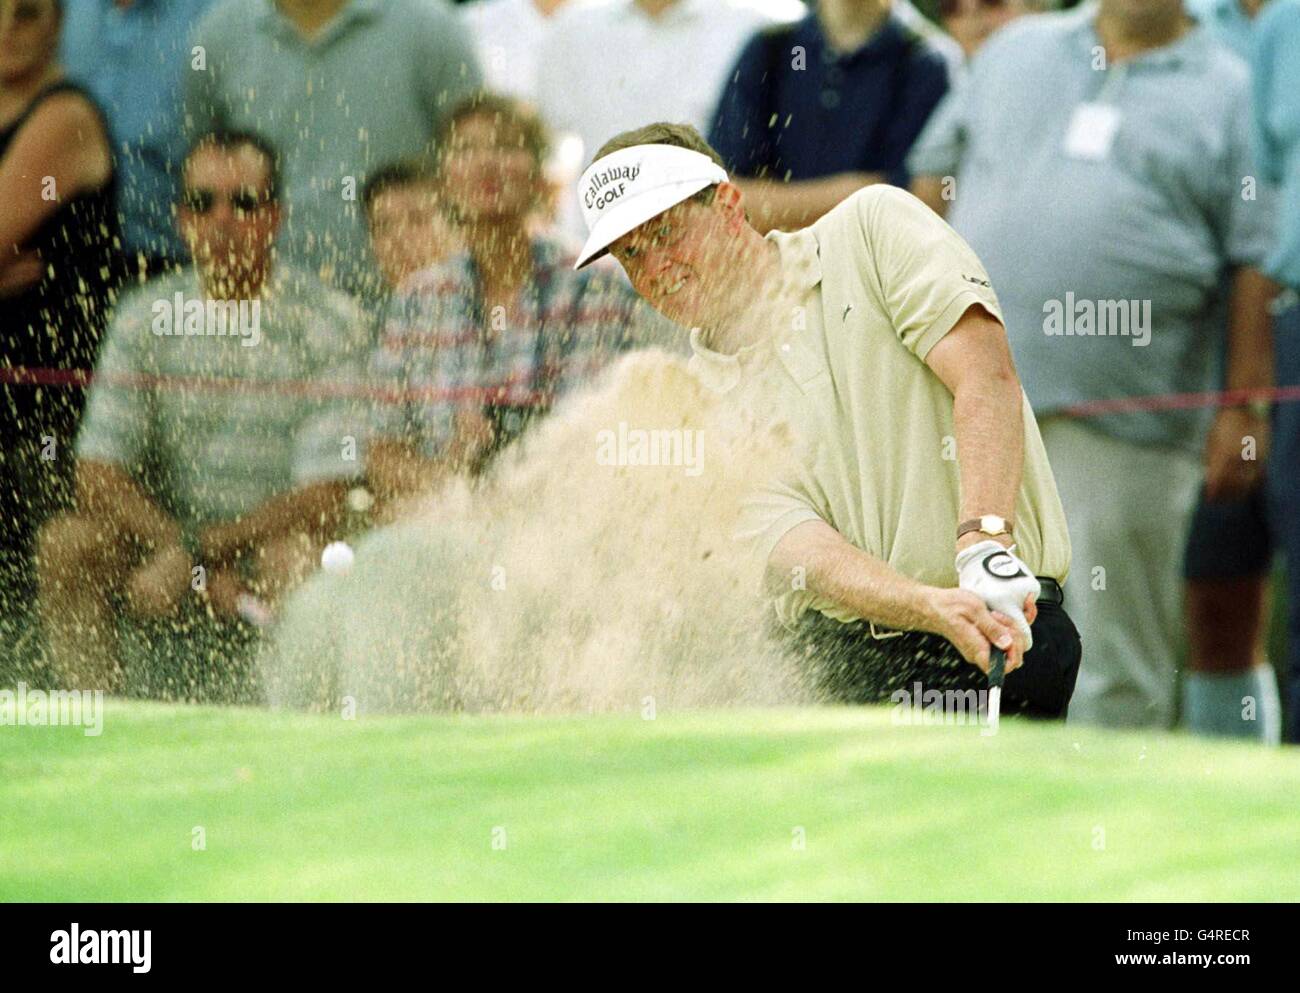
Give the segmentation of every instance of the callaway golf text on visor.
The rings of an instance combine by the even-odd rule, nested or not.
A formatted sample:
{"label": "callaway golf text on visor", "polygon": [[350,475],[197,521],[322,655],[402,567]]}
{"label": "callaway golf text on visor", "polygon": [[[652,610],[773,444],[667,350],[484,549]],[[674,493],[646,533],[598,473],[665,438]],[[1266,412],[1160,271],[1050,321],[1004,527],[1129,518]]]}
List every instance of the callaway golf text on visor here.
{"label": "callaway golf text on visor", "polygon": [[706,155],[676,146],[660,144],[644,144],[618,150],[593,162],[583,173],[578,183],[578,195],[589,235],[574,266],[576,270],[605,254],[610,244],[636,227],[688,198],[708,186],[727,181],[727,173]]}

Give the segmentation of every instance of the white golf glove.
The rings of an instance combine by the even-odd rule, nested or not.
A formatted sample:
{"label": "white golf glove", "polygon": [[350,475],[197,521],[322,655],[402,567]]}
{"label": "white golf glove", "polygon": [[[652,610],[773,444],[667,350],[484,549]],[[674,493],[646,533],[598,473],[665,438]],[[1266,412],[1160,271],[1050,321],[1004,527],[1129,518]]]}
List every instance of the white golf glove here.
{"label": "white golf glove", "polygon": [[1008,549],[995,540],[986,540],[970,546],[957,554],[956,563],[960,588],[974,593],[981,598],[990,610],[1002,613],[1011,619],[1024,637],[1026,652],[1032,645],[1032,633],[1023,611],[1024,602],[1031,593],[1036,600],[1041,592],[1041,585],[1030,570],[1014,553],[1015,545]]}

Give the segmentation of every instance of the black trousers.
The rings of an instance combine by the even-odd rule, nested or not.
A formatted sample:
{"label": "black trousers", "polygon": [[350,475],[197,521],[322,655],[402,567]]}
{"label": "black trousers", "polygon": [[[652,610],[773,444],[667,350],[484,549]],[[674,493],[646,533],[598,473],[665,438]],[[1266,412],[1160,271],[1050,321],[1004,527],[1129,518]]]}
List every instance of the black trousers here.
{"label": "black trousers", "polygon": [[[782,628],[782,634],[817,696],[827,702],[866,704],[888,702],[891,694],[899,690],[912,691],[918,682],[924,690],[987,690],[987,676],[965,660],[953,644],[936,634],[909,632],[882,639],[874,638],[867,622],[840,623],[812,609],[805,614],[794,632]],[[1005,678],[1001,707],[1002,713],[1053,719],[1065,719],[1082,655],[1078,632],[1059,598],[1038,601],[1038,615],[1031,627],[1034,642],[1021,667]]]}

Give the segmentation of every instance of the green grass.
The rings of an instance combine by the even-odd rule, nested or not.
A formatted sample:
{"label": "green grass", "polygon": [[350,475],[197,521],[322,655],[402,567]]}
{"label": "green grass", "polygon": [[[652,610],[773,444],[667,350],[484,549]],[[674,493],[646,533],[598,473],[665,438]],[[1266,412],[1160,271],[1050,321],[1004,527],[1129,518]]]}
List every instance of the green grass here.
{"label": "green grass", "polygon": [[[996,737],[981,737],[974,727],[897,727],[886,709],[741,711],[559,718],[465,717],[342,718],[111,701],[100,738],[85,737],[78,728],[0,728],[0,899],[71,901],[544,899],[1297,900],[1300,892],[1293,855],[1300,850],[1300,765],[1294,753],[1155,734],[1129,735],[1008,723]],[[206,850],[192,850],[193,828],[205,831]],[[504,829],[505,848],[493,848],[494,829]]]}

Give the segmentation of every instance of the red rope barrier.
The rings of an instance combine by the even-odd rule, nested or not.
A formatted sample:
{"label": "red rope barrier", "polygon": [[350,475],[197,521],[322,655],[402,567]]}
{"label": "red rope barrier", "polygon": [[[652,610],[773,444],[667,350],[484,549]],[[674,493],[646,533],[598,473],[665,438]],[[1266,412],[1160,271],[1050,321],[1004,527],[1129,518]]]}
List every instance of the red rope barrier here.
{"label": "red rope barrier", "polygon": [[[522,400],[508,391],[526,384],[530,377],[513,376],[490,388],[471,387],[406,389],[362,383],[334,383],[305,380],[256,380],[214,377],[195,377],[143,374],[121,375],[95,375],[84,369],[62,369],[19,367],[0,367],[0,384],[85,387],[96,383],[127,388],[150,389],[175,389],[280,394],[300,396],[353,397],[391,404],[471,401],[497,402],[510,395],[511,403],[541,405],[551,402],[551,396],[535,390],[525,394]],[[1300,386],[1261,389],[1246,389],[1130,397],[1091,401],[1066,407],[1054,413],[1079,418],[1138,412],[1165,411],[1237,406],[1257,399],[1280,403],[1300,401]]]}
{"label": "red rope barrier", "polygon": [[507,398],[514,405],[542,405],[552,402],[553,397],[541,391],[530,391],[520,396],[509,391],[530,382],[532,376],[512,376],[490,388],[472,387],[446,388],[388,388],[366,383],[335,383],[313,380],[259,380],[235,378],[136,374],[93,374],[87,370],[19,367],[0,367],[0,383],[15,385],[86,387],[95,384],[132,389],[168,389],[219,392],[266,393],[297,396],[335,397],[354,397],[392,404],[424,402],[460,402],[470,400],[497,402]]}
{"label": "red rope barrier", "polygon": [[1060,413],[1073,417],[1082,418],[1112,414],[1239,406],[1252,401],[1263,400],[1278,403],[1300,401],[1300,386],[1264,389],[1245,389],[1192,393],[1157,395],[1091,401],[1064,408]]}

